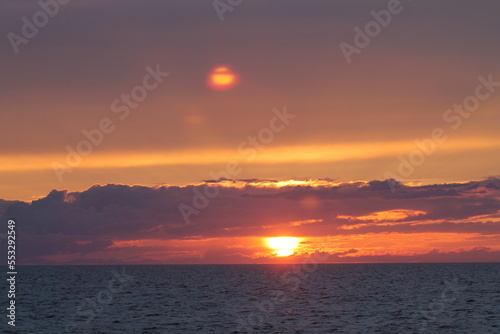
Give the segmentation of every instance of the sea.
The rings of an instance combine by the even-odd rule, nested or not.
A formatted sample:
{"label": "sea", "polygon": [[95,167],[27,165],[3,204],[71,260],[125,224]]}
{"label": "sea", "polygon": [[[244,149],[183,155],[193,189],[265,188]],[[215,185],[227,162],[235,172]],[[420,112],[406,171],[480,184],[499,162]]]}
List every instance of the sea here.
{"label": "sea", "polygon": [[9,325],[8,294],[11,287],[10,282],[1,286],[2,316],[1,333],[43,334],[62,333],[183,333],[432,333],[474,334],[500,333],[500,263],[373,264],[304,264],[220,265],[32,266],[18,266],[15,287],[15,326]]}

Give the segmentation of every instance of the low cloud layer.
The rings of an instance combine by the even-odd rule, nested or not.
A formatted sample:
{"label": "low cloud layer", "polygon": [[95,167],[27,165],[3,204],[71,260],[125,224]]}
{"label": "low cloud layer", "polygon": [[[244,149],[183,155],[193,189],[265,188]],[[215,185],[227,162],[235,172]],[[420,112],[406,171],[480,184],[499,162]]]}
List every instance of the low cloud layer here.
{"label": "low cloud layer", "polygon": [[[265,250],[250,243],[236,247],[233,243],[224,244],[228,240],[247,240],[274,236],[289,235],[313,240],[304,244],[303,252],[297,255],[297,259],[317,251],[325,251],[332,254],[329,262],[360,262],[465,261],[500,261],[499,249],[491,246],[500,235],[500,179],[493,177],[485,180],[461,183],[414,186],[398,184],[393,193],[386,181],[340,183],[330,180],[284,181],[262,180],[225,180],[181,187],[175,186],[148,187],[110,184],[94,186],[84,192],[69,192],[55,189],[44,198],[31,202],[0,202],[5,218],[16,219],[18,232],[19,256],[21,263],[106,263],[110,262],[145,263],[222,263],[229,262],[250,263],[276,260],[262,255]],[[370,254],[366,245],[361,247],[354,240],[376,236],[381,240],[380,248],[385,247],[382,241],[414,234],[415,242],[426,243],[433,234],[446,235],[441,247],[431,247],[419,254],[414,254],[381,250]],[[314,240],[327,238],[343,245],[339,248],[321,247]]]}

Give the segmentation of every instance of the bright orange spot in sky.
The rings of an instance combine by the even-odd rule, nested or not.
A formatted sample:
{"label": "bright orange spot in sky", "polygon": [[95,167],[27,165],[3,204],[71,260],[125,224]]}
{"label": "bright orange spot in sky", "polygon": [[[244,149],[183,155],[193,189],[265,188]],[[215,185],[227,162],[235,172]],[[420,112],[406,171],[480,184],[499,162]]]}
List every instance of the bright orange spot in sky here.
{"label": "bright orange spot in sky", "polygon": [[299,241],[298,238],[290,237],[275,237],[273,238],[268,238],[267,240],[268,246],[276,250],[274,253],[279,256],[289,256],[293,254],[294,253],[294,249],[298,246]]}
{"label": "bright orange spot in sky", "polygon": [[237,74],[228,66],[218,66],[213,69],[210,73],[208,78],[207,83],[209,87],[215,90],[227,90],[232,88],[238,83],[239,79]]}

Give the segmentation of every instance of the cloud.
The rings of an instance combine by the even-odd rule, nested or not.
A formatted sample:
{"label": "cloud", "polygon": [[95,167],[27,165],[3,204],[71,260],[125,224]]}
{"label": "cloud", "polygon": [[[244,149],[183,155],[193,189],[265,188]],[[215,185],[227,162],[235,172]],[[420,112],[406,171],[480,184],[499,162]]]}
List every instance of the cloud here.
{"label": "cloud", "polygon": [[[500,178],[490,178],[486,180],[462,183],[416,186],[400,185],[394,193],[381,181],[342,183],[331,180],[288,181],[258,180],[231,181],[225,180],[196,185],[147,187],[112,184],[94,186],[82,192],[73,192],[53,190],[46,197],[30,202],[0,202],[4,217],[16,218],[19,237],[26,241],[19,251],[21,259],[28,261],[49,256],[74,254],[74,258],[105,252],[110,253],[119,251],[121,247],[111,247],[115,242],[131,240],[152,239],[164,240],[163,251],[174,240],[191,240],[258,237],[286,234],[307,237],[400,233],[449,233],[491,236],[500,235],[500,201],[498,197]],[[219,193],[215,198],[211,198],[206,206],[190,217],[191,221],[188,225],[179,210],[180,203],[194,207],[193,200],[196,194],[202,194],[207,186],[218,187]],[[146,248],[135,248],[137,254],[146,253]],[[480,239],[475,246],[482,246]]]}
{"label": "cloud", "polygon": [[[6,199],[28,199],[45,195],[51,188],[60,186],[51,166],[54,161],[65,162],[68,147],[73,148],[84,138],[82,131],[95,129],[104,117],[112,119],[116,129],[63,181],[68,189],[86,189],[96,183],[119,182],[128,184],[193,183],[222,168],[229,159],[242,159],[237,149],[240,142],[269,124],[271,108],[286,105],[300,117],[251,163],[247,164],[241,178],[277,178],[304,175],[311,177],[342,175],[343,180],[373,179],[398,166],[397,156],[410,154],[415,148],[414,141],[426,139],[434,128],[444,126],[450,138],[413,176],[416,180],[432,176],[440,180],[464,180],[495,172],[500,161],[497,125],[500,119],[493,100],[483,104],[459,132],[450,130],[440,117],[446,109],[473,93],[478,75],[486,75],[496,70],[500,51],[497,34],[499,2],[490,1],[478,6],[472,2],[443,1],[438,5],[430,1],[415,1],[362,53],[354,64],[347,65],[338,43],[354,41],[354,26],[363,27],[371,17],[370,12],[385,9],[388,1],[305,1],[301,0],[249,1],[229,12],[221,24],[211,1],[134,0],[87,0],[61,5],[57,15],[15,53],[7,37],[1,40],[0,61],[4,65],[0,79],[1,112],[9,121],[0,122],[3,144],[0,151],[0,182]],[[111,109],[111,103],[142,81],[145,67],[157,64],[172,75],[122,122]],[[11,32],[21,34],[24,17],[30,19],[40,7],[37,1],[0,1],[0,31],[4,37]],[[238,88],[221,94],[206,90],[205,81],[208,70],[220,63],[231,64],[243,80]],[[457,196],[458,189],[442,187],[393,195],[421,197],[431,190],[437,195]],[[373,181],[367,189],[386,186],[383,181]],[[201,122],[186,122],[194,117]]]}
{"label": "cloud", "polygon": [[359,256],[354,259],[350,258],[336,256],[330,259],[333,262],[350,262],[354,260],[354,262],[383,263],[435,262],[433,263],[448,262],[498,262],[500,259],[500,251],[482,247],[477,247],[470,250],[462,250],[447,252],[441,252],[435,249],[425,254],[407,255],[394,255],[390,254],[373,256]]}

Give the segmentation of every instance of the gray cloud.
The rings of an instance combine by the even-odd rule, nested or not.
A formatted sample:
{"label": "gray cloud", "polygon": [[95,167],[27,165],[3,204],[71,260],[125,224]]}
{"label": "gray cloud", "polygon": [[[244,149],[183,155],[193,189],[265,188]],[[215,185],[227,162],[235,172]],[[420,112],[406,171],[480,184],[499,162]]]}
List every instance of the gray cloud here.
{"label": "gray cloud", "polygon": [[[282,188],[257,186],[254,180],[242,187],[226,186],[231,183],[226,181],[219,188],[220,193],[197,215],[191,215],[191,224],[185,224],[178,207],[181,202],[191,206],[195,192],[203,192],[205,185],[145,187],[109,184],[104,186],[96,185],[82,192],[53,191],[44,198],[31,202],[11,202],[4,210],[4,217],[12,217],[17,220],[20,237],[29,241],[25,247],[20,248],[21,258],[29,259],[35,256],[54,254],[86,254],[98,251],[108,251],[113,240],[164,239],[168,246],[168,240],[179,239],[221,237],[266,236],[277,233],[285,227],[290,234],[305,236],[341,235],[371,233],[422,233],[426,232],[477,233],[484,235],[500,234],[500,223],[487,218],[495,216],[500,208],[498,196],[499,179],[492,178],[482,181],[473,181],[461,184],[442,184],[422,186],[399,186],[399,190],[393,193],[379,181],[348,183],[314,187],[308,186],[287,186]],[[396,225],[386,226],[377,225],[377,221],[358,218],[372,213],[390,210],[407,210],[424,211],[420,215],[398,219]],[[367,225],[353,229],[339,228],[360,223]],[[289,224],[307,220],[308,224]]]}

